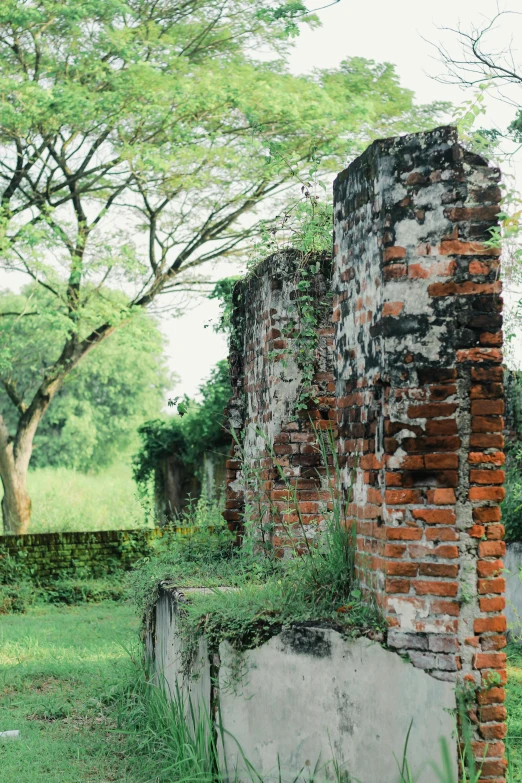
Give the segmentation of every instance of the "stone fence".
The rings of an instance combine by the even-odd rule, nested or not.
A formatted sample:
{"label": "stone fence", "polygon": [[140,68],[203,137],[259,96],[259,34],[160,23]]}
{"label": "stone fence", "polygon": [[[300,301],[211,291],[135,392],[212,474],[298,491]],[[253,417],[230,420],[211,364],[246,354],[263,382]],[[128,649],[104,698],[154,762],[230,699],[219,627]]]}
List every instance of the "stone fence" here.
{"label": "stone fence", "polygon": [[162,533],[161,529],[136,529],[87,532],[71,532],[0,536],[0,582],[2,571],[2,560],[8,554],[14,568],[20,568],[23,573],[38,581],[47,581],[63,577],[99,577],[123,569],[130,569],[136,561],[150,554],[155,540]]}

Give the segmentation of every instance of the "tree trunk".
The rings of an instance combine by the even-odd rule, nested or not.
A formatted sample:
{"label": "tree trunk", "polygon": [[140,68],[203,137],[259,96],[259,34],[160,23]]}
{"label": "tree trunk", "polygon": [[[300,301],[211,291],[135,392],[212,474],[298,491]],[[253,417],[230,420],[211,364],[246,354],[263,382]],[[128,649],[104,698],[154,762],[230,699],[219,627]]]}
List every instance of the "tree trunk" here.
{"label": "tree trunk", "polygon": [[31,513],[31,502],[26,486],[29,463],[32,453],[33,433],[25,431],[26,437],[20,438],[18,442],[9,435],[3,419],[0,415],[0,472],[4,493],[1,505],[2,511],[4,534],[23,534],[28,532]]}
{"label": "tree trunk", "polygon": [[26,488],[27,470],[17,470],[13,459],[13,468],[7,472],[2,469],[1,476],[4,490],[4,494],[1,505],[3,521],[4,535],[13,534],[23,534],[28,532],[30,522],[31,510],[31,501]]}

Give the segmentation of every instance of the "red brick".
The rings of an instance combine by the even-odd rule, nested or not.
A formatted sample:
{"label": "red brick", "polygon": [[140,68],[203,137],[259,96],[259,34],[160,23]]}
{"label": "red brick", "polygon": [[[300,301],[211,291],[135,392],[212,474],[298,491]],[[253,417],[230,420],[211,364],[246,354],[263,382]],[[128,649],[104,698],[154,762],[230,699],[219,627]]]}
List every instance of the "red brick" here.
{"label": "red brick", "polygon": [[496,652],[494,653],[478,653],[475,655],[473,664],[475,669],[501,669],[505,667],[507,658],[506,653]]}
{"label": "red brick", "polygon": [[500,507],[496,506],[494,507],[479,507],[473,509],[473,518],[478,521],[484,523],[495,522],[500,521],[501,517],[501,512]]}
{"label": "red brick", "polygon": [[424,458],[425,466],[428,469],[453,469],[458,468],[458,454],[426,454]]}
{"label": "red brick", "polygon": [[389,281],[402,278],[407,276],[407,267],[405,264],[393,263],[385,267],[384,266],[383,275],[384,281]]}
{"label": "red brick", "polygon": [[[460,438],[456,436],[430,436],[426,437],[406,438],[402,441],[402,447],[409,453],[454,452],[460,448],[461,444]],[[394,441],[394,446],[393,451],[395,452],[399,446],[397,439],[389,439]]]}
{"label": "red brick", "polygon": [[453,208],[445,211],[446,216],[452,221],[476,221],[480,222],[485,221],[494,220],[500,211],[500,207],[497,205],[488,206],[466,207]]}
{"label": "red brick", "polygon": [[459,541],[459,532],[453,528],[449,527],[435,527],[433,528],[428,528],[425,532],[426,539],[429,541]]}
{"label": "red brick", "polygon": [[504,400],[500,399],[489,399],[487,400],[472,400],[471,405],[471,413],[474,415],[503,415],[504,411]]}
{"label": "red brick", "polygon": [[461,349],[457,350],[457,362],[492,362],[501,363],[503,360],[502,350],[498,348],[476,347],[477,348]]}
{"label": "red brick", "polygon": [[406,545],[395,544],[391,544],[387,543],[384,549],[384,556],[394,558],[401,558],[406,551],[407,548]]}
{"label": "red brick", "polygon": [[409,527],[386,527],[386,538],[389,540],[418,540],[422,539],[423,533],[422,529]]}
{"label": "red brick", "polygon": [[470,438],[470,446],[473,448],[483,449],[496,448],[503,448],[504,444],[504,437],[501,433],[491,434],[479,434],[473,433]]}
{"label": "red brick", "polygon": [[438,403],[433,403],[417,405],[413,405],[408,408],[408,416],[411,418],[433,418],[450,416],[457,410],[457,403],[450,403],[440,402]]}
{"label": "red brick", "polygon": [[479,607],[481,612],[498,612],[504,609],[506,604],[506,600],[504,596],[498,596],[500,597],[488,598],[479,598]]}
{"label": "red brick", "polygon": [[472,432],[481,433],[488,433],[501,432],[504,427],[504,419],[500,416],[472,416],[471,425]]}
{"label": "red brick", "polygon": [[496,332],[483,332],[480,336],[480,344],[486,346],[503,346],[503,334],[500,330]]}
{"label": "red brick", "polygon": [[385,502],[390,505],[411,504],[420,503],[422,498],[420,491],[410,490],[385,490]]}
{"label": "red brick", "polygon": [[486,532],[486,536],[488,540],[500,540],[504,538],[505,533],[505,529],[503,525],[488,525]]}
{"label": "red brick", "polygon": [[504,557],[506,550],[506,545],[504,541],[492,541],[481,542],[479,545],[479,557],[483,558],[486,557]]}
{"label": "red brick", "polygon": [[505,635],[495,635],[489,636],[490,635],[482,637],[481,642],[481,647],[484,652],[489,651],[496,651],[501,650],[507,646],[507,640]]}
{"label": "red brick", "polygon": [[409,593],[410,589],[410,579],[393,579],[389,578],[391,579],[386,579],[385,588],[385,592],[390,594],[399,593]]}
{"label": "red brick", "polygon": [[501,577],[499,577],[492,579],[478,579],[478,593],[482,595],[493,594],[503,594],[505,591],[505,579]]}
{"label": "red brick", "polygon": [[432,595],[453,597],[457,595],[458,589],[458,583],[454,582],[449,582],[421,580],[415,580],[412,582],[415,592],[419,595]]}
{"label": "red brick", "polygon": [[[472,255],[497,256],[501,254],[499,248],[492,248],[480,242],[468,242],[457,239],[441,240],[439,251],[440,255]],[[499,293],[501,290],[501,285],[497,285],[491,292]]]}
{"label": "red brick", "polygon": [[495,382],[503,383],[504,372],[502,367],[473,367],[471,373],[472,380],[476,381]]}
{"label": "red brick", "polygon": [[450,525],[456,523],[456,515],[454,511],[450,509],[430,508],[419,508],[415,509],[412,509],[412,516],[416,519],[421,519],[428,524]]}
{"label": "red brick", "polygon": [[472,501],[490,501],[501,502],[505,496],[505,489],[502,487],[470,487],[469,492],[469,499]]}
{"label": "red brick", "polygon": [[490,267],[488,263],[475,260],[469,263],[468,271],[470,275],[489,275]]}
{"label": "red brick", "polygon": [[[500,759],[484,759],[486,760],[479,759],[480,765],[480,774],[483,779],[486,779],[486,783],[496,783],[492,778],[495,777],[502,779],[502,783],[503,783],[505,774],[507,769],[507,760],[498,758]],[[481,713],[481,720],[488,721],[488,718],[483,717]],[[504,708],[499,708],[499,712],[505,711]]]}
{"label": "red brick", "polygon": [[[481,734],[483,738],[487,740],[502,739],[506,737],[507,733],[507,727],[505,723],[500,723],[498,724],[480,724],[479,729]],[[486,781],[486,783],[494,783],[494,781]]]}
{"label": "red brick", "polygon": [[473,525],[472,527],[468,529],[468,534],[473,538],[483,538],[485,534],[485,527],[482,525]]}
{"label": "red brick", "polygon": [[384,262],[395,260],[399,260],[406,257],[406,248],[399,246],[394,246],[385,248],[384,253]]}
{"label": "red brick", "polygon": [[448,601],[432,601],[431,606],[431,614],[446,614],[452,616],[459,616],[460,612],[460,606],[458,602]]}
{"label": "red brick", "polygon": [[382,315],[384,317],[398,317],[402,311],[404,307],[404,302],[385,302],[383,306]]}
{"label": "red brick", "polygon": [[398,576],[411,577],[417,575],[418,565],[415,563],[399,561],[386,562],[385,573],[390,576]]}
{"label": "red brick", "polygon": [[427,497],[428,503],[438,505],[454,505],[456,501],[455,493],[453,489],[436,489],[427,491]]}
{"label": "red brick", "polygon": [[423,576],[441,577],[452,578],[456,578],[458,574],[459,569],[458,565],[451,565],[436,563],[424,563],[419,565],[419,574]]}
{"label": "red brick", "polygon": [[504,615],[499,615],[495,617],[475,618],[474,623],[474,631],[476,634],[480,634],[488,632],[496,633],[500,633],[505,631],[507,627],[506,619]]}
{"label": "red brick", "polygon": [[498,686],[494,686],[477,692],[477,701],[479,705],[485,705],[503,703],[506,698],[506,692],[504,688]]}
{"label": "red brick", "polygon": [[507,682],[507,670],[504,668],[498,669],[490,670],[486,669],[480,670],[482,687],[490,687],[495,684],[499,684],[505,686]]}
{"label": "red brick", "polygon": [[470,397],[472,400],[479,399],[494,399],[503,397],[504,389],[503,384],[498,383],[479,384],[475,383],[471,385],[470,393]]}
{"label": "red brick", "polygon": [[457,422],[455,419],[428,419],[426,423],[426,435],[430,436],[445,435],[456,435],[458,431]]}
{"label": "red brick", "polygon": [[477,564],[477,572],[480,577],[484,578],[494,576],[498,576],[502,574],[503,570],[503,561],[498,559],[493,561],[487,560],[479,560]]}
{"label": "red brick", "polygon": [[432,400],[442,401],[455,394],[456,394],[456,386],[453,384],[440,385],[431,385],[429,389],[429,395]]}
{"label": "red brick", "polygon": [[497,451],[497,452],[487,454],[483,452],[470,452],[468,456],[468,461],[472,464],[491,464],[497,466],[503,465],[505,461],[505,455],[501,452]]}
{"label": "red brick", "polygon": [[503,470],[488,470],[472,469],[470,472],[470,482],[476,484],[490,485],[493,484],[503,484],[505,479],[505,475]]}

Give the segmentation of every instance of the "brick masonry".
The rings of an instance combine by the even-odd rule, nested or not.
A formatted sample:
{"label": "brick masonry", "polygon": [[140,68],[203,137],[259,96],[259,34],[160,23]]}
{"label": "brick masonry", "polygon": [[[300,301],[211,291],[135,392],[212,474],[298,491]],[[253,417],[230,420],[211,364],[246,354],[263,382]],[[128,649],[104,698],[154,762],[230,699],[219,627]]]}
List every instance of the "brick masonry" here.
{"label": "brick masonry", "polygon": [[130,569],[136,561],[151,554],[153,542],[162,531],[158,529],[139,529],[86,532],[71,532],[0,536],[0,560],[7,555],[22,565],[36,581],[47,581],[63,577],[90,576],[99,577],[123,569]]}
{"label": "brick masonry", "polygon": [[[325,465],[317,443],[318,433],[331,426],[334,420],[333,331],[330,291],[331,263],[330,258],[303,259],[299,253],[287,252],[269,257],[248,277],[236,286],[230,357],[233,396],[228,407],[229,424],[235,435],[235,442],[227,468],[227,508],[224,515],[233,528],[242,528],[245,518],[254,521],[261,538],[281,555],[304,546],[304,537],[312,539],[320,528],[331,499]],[[301,264],[309,265],[313,261],[319,270],[312,277],[310,293],[319,314],[312,396],[316,401],[309,410],[297,411],[296,406],[303,378],[295,342],[295,329],[299,327],[299,309],[296,303]]]}
{"label": "brick masonry", "polygon": [[[460,146],[455,128],[443,127],[430,132],[376,142],[336,178],[334,186],[334,259],[331,285],[324,271],[317,288],[319,302],[333,290],[333,312],[321,322],[316,378],[320,403],[308,412],[319,427],[332,426],[342,471],[342,486],[357,533],[358,572],[362,585],[376,596],[389,624],[388,645],[408,656],[413,665],[442,680],[457,681],[467,687],[476,756],[483,760],[481,783],[503,783],[505,776],[505,638],[503,556],[505,550],[499,504],[504,496],[502,330],[502,306],[498,250],[486,244],[500,208],[499,171]],[[290,414],[299,383],[299,368],[292,359],[292,341],[284,335],[295,295],[295,259],[290,255],[268,258],[249,279],[235,290],[236,341],[230,356],[234,393],[229,409],[230,423],[241,443],[228,464],[228,521],[239,528],[248,502],[244,473],[256,463],[260,468],[261,507],[257,517],[281,552],[295,529],[299,549],[303,532],[283,504],[284,483],[278,482],[278,465],[295,484],[298,505],[307,524],[321,519],[328,507],[324,474],[312,426],[306,415],[294,422]],[[291,357],[284,365],[273,358],[278,347]]]}
{"label": "brick masonry", "polygon": [[335,231],[333,272],[338,442],[345,491],[351,495],[350,517],[356,520],[360,579],[377,597],[389,623],[388,645],[408,654],[412,663],[441,679],[460,679],[478,688],[477,702],[469,710],[476,730],[476,752],[482,757],[485,742],[490,742],[482,779],[500,781],[504,774],[504,724],[505,640],[503,556],[505,550],[499,504],[504,496],[502,330],[502,305],[498,250],[485,244],[499,212],[499,171],[460,146],[454,128],[439,128],[432,132],[377,142],[336,179],[334,186]]}

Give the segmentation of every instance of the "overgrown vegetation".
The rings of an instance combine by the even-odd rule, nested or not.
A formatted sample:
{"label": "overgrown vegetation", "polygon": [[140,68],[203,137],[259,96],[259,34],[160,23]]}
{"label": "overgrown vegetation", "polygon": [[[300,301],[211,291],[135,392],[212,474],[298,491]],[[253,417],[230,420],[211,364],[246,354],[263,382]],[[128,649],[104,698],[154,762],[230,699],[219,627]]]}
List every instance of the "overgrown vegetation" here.
{"label": "overgrown vegetation", "polygon": [[[159,584],[169,583],[174,587],[214,587],[213,592],[193,595],[180,614],[180,633],[187,665],[201,635],[205,635],[213,646],[226,639],[237,649],[255,647],[280,630],[283,625],[313,621],[324,622],[347,635],[366,633],[376,637],[384,630],[383,621],[375,605],[361,594],[355,576],[355,545],[352,528],[346,524],[345,504],[331,488],[331,510],[326,513],[320,536],[311,542],[301,520],[302,542],[296,543],[295,532],[287,528],[288,548],[301,555],[280,559],[260,525],[260,510],[254,502],[247,504],[240,548],[225,525],[214,518],[211,525],[204,517],[191,536],[174,535],[157,557],[138,564],[131,577],[132,591],[140,611],[145,613],[156,599]],[[281,480],[286,482],[289,509],[298,509],[294,487],[279,468]],[[328,455],[335,460],[328,438],[323,439],[317,434],[323,454],[323,464],[328,465]],[[255,474],[252,483],[251,494],[258,491]]]}
{"label": "overgrown vegetation", "polygon": [[[133,646],[138,623],[130,606],[106,604],[64,608],[48,606],[32,608],[27,615],[3,617],[0,641],[0,720],[3,728],[19,728],[22,734],[21,741],[0,743],[1,783],[85,783],[98,783],[111,780],[129,783],[221,783],[216,770],[215,744],[210,732],[208,716],[202,711],[199,718],[178,698],[169,703],[161,689],[156,687],[144,665],[140,649]],[[518,648],[509,648],[507,694],[510,767],[510,783],[518,783],[522,766],[522,704],[520,696],[522,677],[522,662]],[[423,783],[411,775],[404,758],[390,759],[390,770],[397,768],[394,779],[398,783]],[[338,783],[357,782],[357,772],[332,765],[332,779]],[[440,757],[425,760],[437,766],[439,783],[455,783]],[[252,780],[260,781],[252,768]]]}
{"label": "overgrown vegetation", "polygon": [[155,475],[164,460],[172,456],[177,456],[182,464],[189,467],[196,475],[200,475],[205,452],[227,453],[230,447],[230,437],[224,427],[224,411],[231,394],[230,381],[227,360],[221,360],[214,368],[208,380],[199,387],[201,401],[196,402],[188,397],[178,398],[173,402],[178,407],[178,415],[150,420],[137,429],[141,440],[141,446],[133,460],[133,475],[138,487],[141,498],[146,508],[150,507],[150,501],[153,490]]}

